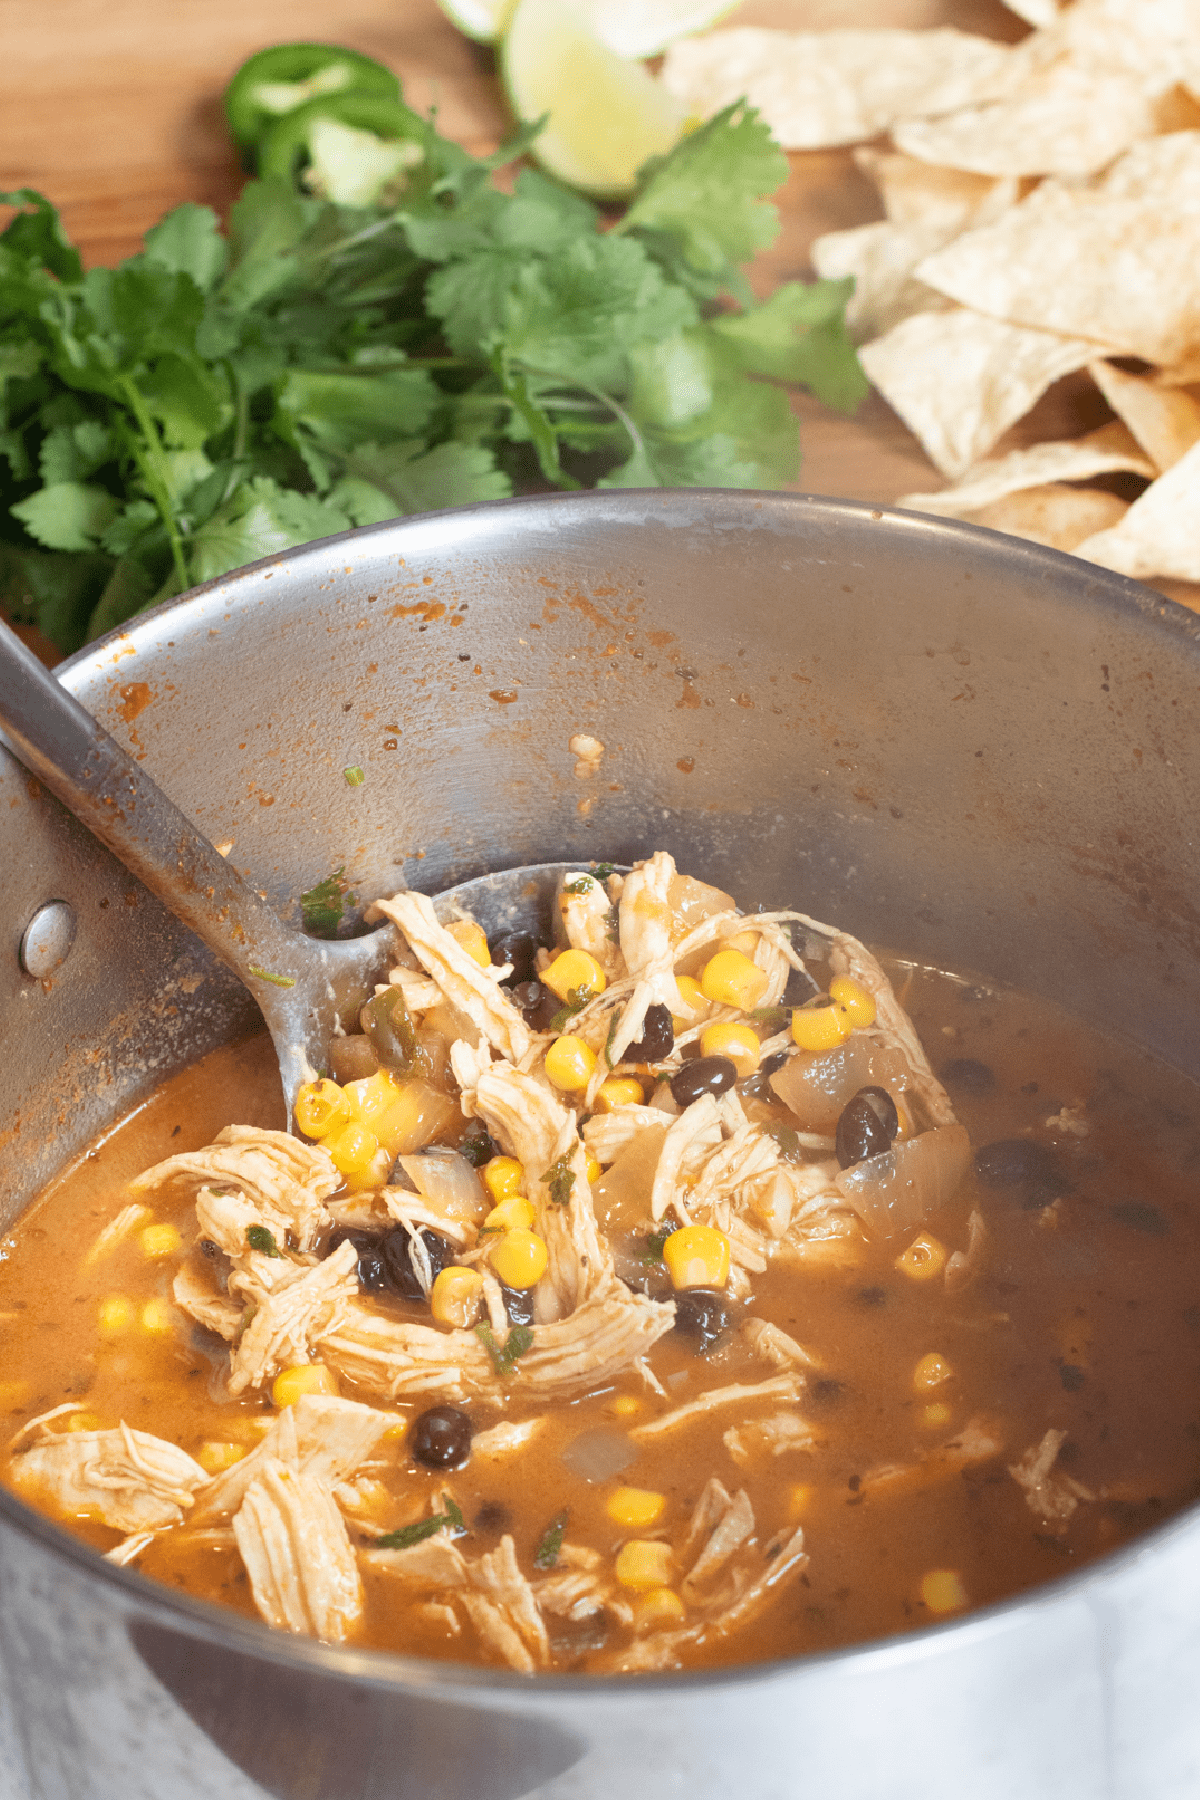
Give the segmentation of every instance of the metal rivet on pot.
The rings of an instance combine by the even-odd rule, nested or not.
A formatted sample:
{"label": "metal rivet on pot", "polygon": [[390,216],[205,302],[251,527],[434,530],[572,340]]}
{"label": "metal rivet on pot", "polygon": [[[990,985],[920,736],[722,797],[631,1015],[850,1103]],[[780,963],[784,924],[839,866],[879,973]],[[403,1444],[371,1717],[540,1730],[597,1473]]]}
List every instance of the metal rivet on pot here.
{"label": "metal rivet on pot", "polygon": [[64,901],[51,901],[40,907],[26,927],[21,939],[19,954],[23,972],[36,979],[44,980],[60,968],[69,955],[76,933],[76,916],[71,906]]}

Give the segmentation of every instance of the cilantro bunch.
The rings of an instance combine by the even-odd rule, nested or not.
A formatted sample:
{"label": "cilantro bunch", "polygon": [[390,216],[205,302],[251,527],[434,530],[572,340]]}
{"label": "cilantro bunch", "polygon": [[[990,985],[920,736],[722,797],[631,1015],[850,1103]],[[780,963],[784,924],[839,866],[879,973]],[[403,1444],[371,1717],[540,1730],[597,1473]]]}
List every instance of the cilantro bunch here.
{"label": "cilantro bunch", "polygon": [[638,193],[615,225],[579,195],[528,169],[505,194],[491,176],[521,145],[478,160],[425,126],[420,158],[398,200],[366,208],[332,204],[274,178],[246,186],[223,235],[210,209],[183,204],[148,232],[142,252],[115,269],[84,270],[49,201],[27,189],[0,198],[18,211],[0,238],[0,603],[70,651],[149,606],[255,559],[347,528],[546,485],[775,487],[796,478],[799,435],[783,383],[803,383],[830,406],[851,410],[866,388],[842,321],[850,282],[788,283],[756,306],[740,267],[777,234],[777,210],[763,199],[784,181],[788,163],[755,113],[742,103],[725,110],[644,171]]}

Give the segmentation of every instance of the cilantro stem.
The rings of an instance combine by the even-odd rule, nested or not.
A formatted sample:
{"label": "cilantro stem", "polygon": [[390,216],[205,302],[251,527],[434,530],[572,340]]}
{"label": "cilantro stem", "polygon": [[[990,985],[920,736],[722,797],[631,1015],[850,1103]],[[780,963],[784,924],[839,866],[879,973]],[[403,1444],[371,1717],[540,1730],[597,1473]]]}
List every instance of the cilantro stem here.
{"label": "cilantro stem", "polygon": [[119,388],[133,414],[146,448],[145,454],[134,439],[130,438],[130,447],[164,524],[170,545],[176,574],[182,592],[190,585],[182,539],[175,519],[168,486],[161,468],[162,453],[157,431],[135,382],[128,376],[120,377]]}

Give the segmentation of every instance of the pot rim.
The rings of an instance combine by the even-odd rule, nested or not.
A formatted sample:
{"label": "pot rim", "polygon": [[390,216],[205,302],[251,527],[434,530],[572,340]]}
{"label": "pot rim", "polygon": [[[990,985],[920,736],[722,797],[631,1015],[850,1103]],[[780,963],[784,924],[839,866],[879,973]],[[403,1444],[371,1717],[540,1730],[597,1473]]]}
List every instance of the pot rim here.
{"label": "pot rim", "polygon": [[[386,1650],[329,1644],[289,1633],[170,1588],[130,1567],[120,1567],[0,1485],[0,1521],[90,1577],[112,1585],[131,1609],[215,1645],[295,1670],[357,1680],[377,1689],[441,1693],[506,1703],[557,1696],[583,1703],[631,1699],[647,1692],[702,1693],[711,1687],[765,1683],[823,1671],[849,1661],[869,1667],[938,1654],[947,1644],[1013,1629],[1041,1607],[1074,1602],[1091,1587],[1127,1574],[1138,1561],[1168,1552],[1200,1523],[1200,1501],[1086,1565],[953,1618],[830,1650],[695,1670],[602,1675],[539,1673],[534,1676],[474,1663],[422,1658]],[[216,601],[224,610],[250,600],[248,578],[273,578],[278,572],[300,581],[327,556],[388,541],[415,539],[417,548],[434,549],[438,534],[449,528],[453,539],[442,548],[460,551],[487,535],[496,517],[523,512],[558,532],[577,511],[623,516],[629,524],[707,525],[715,529],[773,527],[781,537],[788,522],[832,526],[851,519],[954,545],[1024,576],[1053,583],[1060,603],[1137,612],[1148,627],[1185,637],[1200,657],[1200,615],[1139,582],[1060,551],[962,521],[859,501],[793,492],[713,489],[628,489],[522,496],[430,512],[349,531],[255,561],[163,602],[83,647],[56,667],[56,676],[75,692],[116,643],[145,639],[153,651],[162,619],[183,616],[194,629]]]}

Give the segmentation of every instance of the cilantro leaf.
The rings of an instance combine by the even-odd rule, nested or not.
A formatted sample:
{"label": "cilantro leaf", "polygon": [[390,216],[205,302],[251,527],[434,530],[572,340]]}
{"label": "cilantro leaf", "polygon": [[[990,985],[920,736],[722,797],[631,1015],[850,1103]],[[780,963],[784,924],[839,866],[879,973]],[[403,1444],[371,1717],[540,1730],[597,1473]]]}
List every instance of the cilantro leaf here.
{"label": "cilantro leaf", "polygon": [[198,582],[210,580],[257,559],[349,529],[351,521],[342,511],[309,495],[283,488],[270,478],[260,476],[239,485],[229,499],[191,536],[190,559],[193,579]]}
{"label": "cilantro leaf", "polygon": [[111,558],[98,553],[75,554],[51,553],[0,542],[0,606],[19,622],[36,623],[64,652],[71,653],[88,641],[90,617],[112,568]]}
{"label": "cilantro leaf", "polygon": [[[372,502],[359,494],[367,484],[381,497],[380,504],[390,502],[389,510],[378,517],[387,518],[504,497],[511,493],[511,481],[496,465],[494,453],[485,447],[449,442],[422,453],[421,440],[414,439],[384,446],[372,443],[362,444],[346,458],[347,479],[329,494],[330,501],[349,510],[342,491],[365,510],[370,510]],[[376,522],[355,516],[355,523]]]}
{"label": "cilantro leaf", "polygon": [[446,1531],[455,1537],[466,1534],[466,1527],[461,1510],[449,1495],[443,1495],[445,1511],[431,1514],[425,1519],[372,1539],[372,1547],[379,1549],[405,1549],[427,1540],[439,1532]]}
{"label": "cilantro leaf", "polygon": [[355,897],[347,892],[344,864],[330,876],[299,897],[303,927],[310,934],[321,937],[333,937],[342,919],[346,902],[353,903]]}
{"label": "cilantro leaf", "polygon": [[10,511],[39,543],[50,549],[66,551],[94,550],[119,510],[119,502],[104,488],[75,481],[63,481],[40,489],[25,500],[12,504]]}
{"label": "cilantro leaf", "polygon": [[523,1326],[511,1326],[502,1345],[498,1342],[489,1323],[485,1322],[475,1326],[475,1333],[488,1351],[496,1374],[501,1377],[511,1373],[518,1358],[530,1348],[533,1342],[533,1334],[529,1327]]}
{"label": "cilantro leaf", "polygon": [[784,284],[765,302],[742,313],[721,315],[711,321],[711,329],[733,352],[736,362],[744,371],[807,387],[825,404],[849,414],[868,393],[868,384],[844,324],[844,309],[852,288],[852,278],[836,281]]}
{"label": "cilantro leaf", "polygon": [[547,1185],[552,1203],[558,1206],[566,1206],[570,1200],[575,1178],[575,1173],[571,1166],[569,1157],[564,1155],[544,1171],[542,1179]]}
{"label": "cilantro leaf", "polygon": [[218,217],[210,208],[189,202],[176,207],[146,234],[143,253],[146,259],[173,271],[186,273],[204,293],[210,291],[225,272],[229,256],[229,247],[220,233]]}
{"label": "cilantro leaf", "polygon": [[62,282],[77,282],[83,273],[81,260],[67,238],[56,210],[46,198],[34,189],[0,192],[0,205],[21,209],[0,236],[0,245],[34,267],[46,270]]}
{"label": "cilantro leaf", "polygon": [[549,1570],[556,1566],[561,1551],[564,1533],[569,1520],[569,1512],[564,1508],[554,1518],[544,1532],[535,1551],[533,1560],[535,1568],[542,1570]]}
{"label": "cilantro leaf", "polygon": [[247,1228],[247,1242],[250,1249],[274,1258],[280,1258],[281,1254],[274,1235],[267,1227],[260,1225],[252,1225]]}

